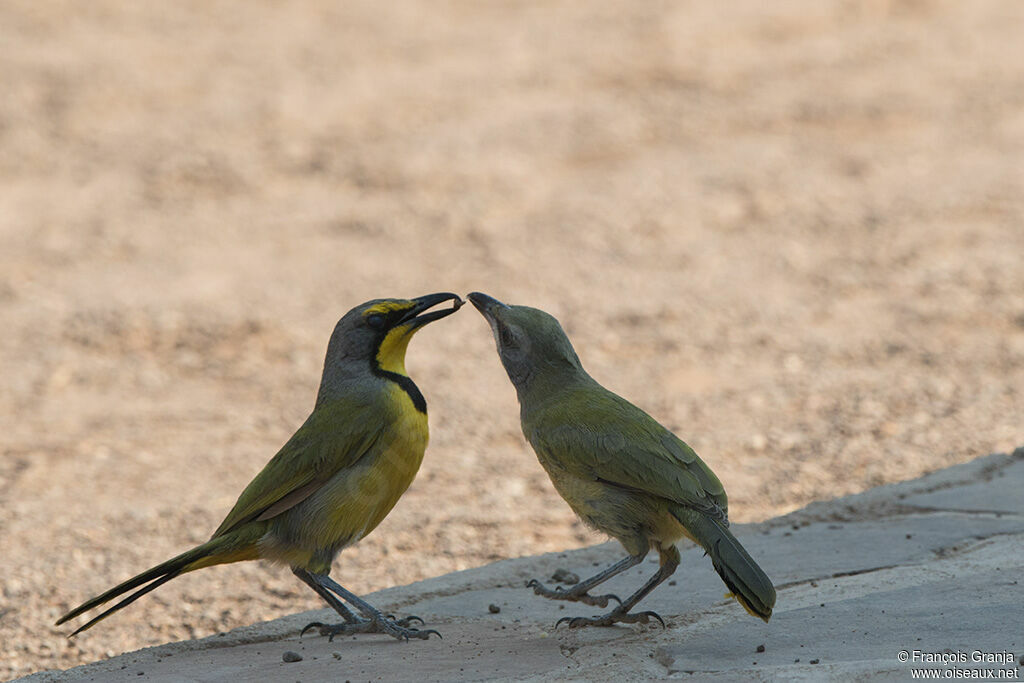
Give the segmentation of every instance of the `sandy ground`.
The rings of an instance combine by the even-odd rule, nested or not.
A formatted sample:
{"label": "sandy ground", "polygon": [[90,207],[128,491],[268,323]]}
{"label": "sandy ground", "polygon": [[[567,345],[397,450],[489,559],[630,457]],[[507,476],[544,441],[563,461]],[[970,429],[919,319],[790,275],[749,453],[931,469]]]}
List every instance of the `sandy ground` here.
{"label": "sandy ground", "polygon": [[[342,312],[368,298],[480,289],[506,300],[545,307],[561,318],[592,375],[647,409],[696,447],[727,485],[734,520],[750,521],[1024,444],[1024,4],[911,1],[736,3],[728,14],[705,3],[253,3],[11,2],[0,3],[0,448],[0,675],[66,666],[150,644],[201,635],[318,606],[318,599],[285,570],[253,563],[210,569],[177,580],[72,642],[51,623],[67,607],[209,536],[249,479],[301,423],[312,405],[328,334]],[[430,403],[432,442],[417,481],[376,533],[340,557],[333,575],[356,592],[398,584],[499,559],[600,541],[579,525],[551,488],[518,431],[516,401],[482,319],[469,307],[416,337],[407,364]]]}

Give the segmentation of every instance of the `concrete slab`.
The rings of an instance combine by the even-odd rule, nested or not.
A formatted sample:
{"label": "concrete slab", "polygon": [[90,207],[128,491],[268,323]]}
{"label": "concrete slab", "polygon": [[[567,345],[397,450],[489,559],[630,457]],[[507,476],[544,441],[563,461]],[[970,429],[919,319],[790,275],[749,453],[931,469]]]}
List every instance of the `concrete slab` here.
{"label": "concrete slab", "polygon": [[[428,643],[401,643],[385,636],[365,636],[328,642],[326,638],[291,635],[270,641],[237,643],[224,647],[208,643],[192,648],[156,647],[73,670],[54,677],[45,673],[33,680],[120,681],[223,683],[242,681],[315,681],[378,680],[392,681],[457,680],[469,681],[527,677],[539,669],[552,672],[569,668],[570,664],[561,654],[557,639],[540,637],[537,629],[529,626],[515,626],[505,629],[486,628],[478,622],[466,621],[441,624],[446,638]],[[301,661],[284,662],[282,654],[290,651],[300,655]]]}
{"label": "concrete slab", "polygon": [[926,509],[958,510],[974,512],[990,512],[996,515],[1018,515],[1024,517],[1024,494],[1018,486],[1024,478],[1024,459],[994,471],[988,478],[968,484],[941,488],[927,492],[909,495],[900,502],[905,505]]}
{"label": "concrete slab", "polygon": [[[329,610],[308,612],[203,639],[155,647],[62,672],[41,672],[22,681],[129,681],[510,680],[567,680],[677,678],[700,680],[909,680],[912,667],[935,669],[940,677],[970,677],[975,668],[1011,680],[1024,677],[1024,494],[1024,448],[1011,455],[994,455],[915,480],[812,506],[760,525],[738,526],[734,532],[775,581],[780,595],[772,622],[765,625],[722,596],[726,590],[699,549],[687,546],[673,584],[660,586],[642,605],[660,612],[669,624],[574,630],[552,628],[561,616],[598,613],[597,608],[544,600],[523,586],[533,577],[548,581],[557,568],[584,576],[622,557],[615,542],[570,552],[509,560],[379,592],[370,601],[397,613],[416,613],[444,634],[444,639],[399,644],[384,636],[363,636],[336,640],[296,634],[308,621],[332,619]],[[606,591],[625,595],[639,586],[656,568],[652,560],[608,582]],[[928,653],[967,662],[924,662]],[[989,653],[1001,661],[971,661],[974,652]],[[917,661],[901,662],[899,652],[918,653]],[[299,654],[301,661],[283,662],[286,650]]]}
{"label": "concrete slab", "polygon": [[[1024,581],[1024,565],[1006,566],[1003,544],[992,544],[966,553],[959,560],[936,563],[931,572],[910,574],[896,569],[878,574],[865,586],[843,581],[817,593],[822,602],[779,612],[773,619],[768,633],[745,620],[708,630],[701,630],[685,637],[684,642],[659,649],[658,656],[669,672],[729,673],[745,679],[762,678],[788,679],[801,668],[811,675],[821,663],[837,673],[847,670],[838,663],[871,664],[854,670],[909,674],[909,667],[898,662],[899,650],[930,652],[1011,652],[1018,656],[1024,649],[1024,601],[1020,600]],[[766,651],[737,653],[736,643],[751,643],[761,637]]]}

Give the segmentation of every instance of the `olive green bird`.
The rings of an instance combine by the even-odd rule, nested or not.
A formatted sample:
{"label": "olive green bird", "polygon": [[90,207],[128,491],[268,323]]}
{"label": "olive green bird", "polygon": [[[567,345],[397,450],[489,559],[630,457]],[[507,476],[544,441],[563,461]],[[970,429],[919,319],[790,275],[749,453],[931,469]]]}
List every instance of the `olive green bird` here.
{"label": "olive green bird", "polygon": [[[605,570],[566,589],[550,589],[534,579],[527,584],[540,596],[605,607],[612,598],[620,604],[603,616],[562,618],[571,627],[646,622],[652,617],[664,623],[654,611],[630,613],[637,603],[675,572],[681,557],[675,543],[686,537],[703,547],[733,597],[751,614],[768,622],[777,596],[773,584],[729,530],[726,493],[719,479],[689,446],[639,408],[601,386],[587,374],[558,320],[543,311],[523,306],[510,306],[477,291],[467,297],[491,325],[501,360],[519,396],[522,429],[559,494],[586,524],[617,539],[629,555]],[[591,595],[589,591],[608,579],[640,563],[652,548],[660,554],[660,567],[654,576],[624,601],[613,595]]]}
{"label": "olive green bird", "polygon": [[[427,639],[433,631],[409,627],[415,617],[398,620],[381,612],[331,579],[329,573],[336,553],[365,537],[385,518],[415,477],[429,439],[425,399],[405,369],[406,348],[414,333],[424,325],[456,312],[463,302],[457,294],[439,293],[412,299],[383,299],[367,302],[346,313],[336,325],[328,345],[322,378],[314,409],[307,420],[249,484],[210,540],[142,573],[71,610],[55,623],[62,624],[132,590],[136,591],[78,628],[74,636],[177,576],[206,567],[245,560],[262,559],[285,565],[341,615],[343,622],[331,625],[315,622],[302,629],[319,628],[321,634],[385,633],[399,639]],[[452,300],[452,307],[427,312],[434,306]],[[346,602],[362,615],[357,617]]]}

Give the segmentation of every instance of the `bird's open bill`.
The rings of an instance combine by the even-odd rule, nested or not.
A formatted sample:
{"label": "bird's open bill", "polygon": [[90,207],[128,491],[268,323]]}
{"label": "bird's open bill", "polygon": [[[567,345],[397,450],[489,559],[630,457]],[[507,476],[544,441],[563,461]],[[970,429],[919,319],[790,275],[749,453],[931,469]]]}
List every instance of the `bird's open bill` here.
{"label": "bird's open bill", "polygon": [[[426,295],[412,299],[417,304],[402,316],[400,324],[411,324],[415,328],[448,316],[460,309],[464,302],[459,295],[445,292]],[[453,301],[452,307],[438,310],[427,313],[432,307],[447,301]]]}

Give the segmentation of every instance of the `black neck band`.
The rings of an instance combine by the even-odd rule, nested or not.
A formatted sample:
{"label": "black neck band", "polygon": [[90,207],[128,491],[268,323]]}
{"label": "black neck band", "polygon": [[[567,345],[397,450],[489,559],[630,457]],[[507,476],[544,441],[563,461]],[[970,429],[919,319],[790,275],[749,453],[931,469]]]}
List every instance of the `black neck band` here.
{"label": "black neck band", "polygon": [[373,363],[373,370],[374,374],[385,378],[395,383],[408,394],[416,410],[424,414],[428,413],[425,399],[417,386],[410,377],[391,371],[383,370],[375,360]]}

